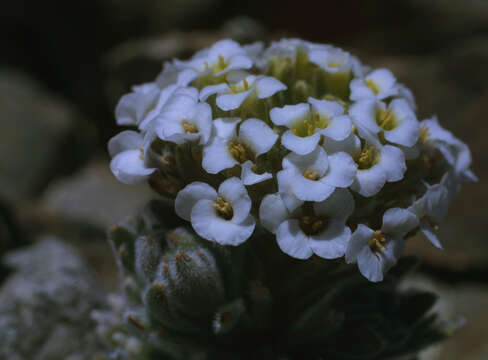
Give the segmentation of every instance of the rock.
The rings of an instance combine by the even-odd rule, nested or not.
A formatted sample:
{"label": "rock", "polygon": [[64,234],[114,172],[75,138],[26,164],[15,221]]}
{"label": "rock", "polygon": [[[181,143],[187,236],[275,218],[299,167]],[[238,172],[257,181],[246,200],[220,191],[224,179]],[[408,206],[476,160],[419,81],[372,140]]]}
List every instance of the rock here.
{"label": "rock", "polygon": [[91,271],[71,248],[55,238],[48,237],[41,240],[31,247],[11,253],[4,259],[6,264],[17,271],[10,276],[0,289],[0,358],[14,360],[62,360],[66,359],[77,360],[90,360],[102,348],[95,334],[95,323],[89,316],[94,309],[104,308],[105,301]]}
{"label": "rock", "polygon": [[76,127],[80,116],[69,104],[48,92],[26,76],[8,69],[0,69],[0,121],[2,128],[0,135],[0,197],[12,201],[26,198],[36,194],[58,171],[69,171],[86,155],[88,147],[82,145],[87,138],[85,132]]}
{"label": "rock", "polygon": [[93,161],[76,173],[66,178],[60,179],[50,184],[41,197],[40,202],[41,208],[69,219],[88,224],[105,230],[111,225],[139,212],[149,200],[157,196],[147,185],[133,186],[123,184],[117,181],[109,169],[109,159],[104,157]]}

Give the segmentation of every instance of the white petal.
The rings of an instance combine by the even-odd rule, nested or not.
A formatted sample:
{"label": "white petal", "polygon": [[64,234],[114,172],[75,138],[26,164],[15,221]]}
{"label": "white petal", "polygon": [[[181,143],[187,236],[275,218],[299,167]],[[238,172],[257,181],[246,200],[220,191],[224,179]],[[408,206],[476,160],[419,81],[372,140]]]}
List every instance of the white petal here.
{"label": "white petal", "polygon": [[284,203],[290,213],[294,211],[304,203],[300,200],[293,194],[291,187],[294,177],[290,177],[286,172],[280,171],[277,174],[278,185],[280,194]]}
{"label": "white petal", "polygon": [[257,97],[260,99],[268,98],[278,92],[287,89],[286,85],[281,82],[273,77],[264,77],[256,81],[256,85]]}
{"label": "white petal", "polygon": [[360,223],[352,235],[348,244],[347,249],[345,255],[345,259],[347,263],[356,263],[359,255],[362,249],[369,246],[369,241],[374,235],[374,231],[368,227]]}
{"label": "white petal", "polygon": [[294,175],[293,179],[294,179],[291,183],[291,188],[294,195],[299,199],[303,201],[322,201],[326,199],[333,193],[335,188],[333,186],[323,183],[320,181],[313,181],[306,178],[301,174],[297,173],[291,169],[286,170],[281,170],[285,173],[290,177]]}
{"label": "white petal", "polygon": [[386,174],[382,167],[376,165],[369,169],[357,170],[356,177],[352,185],[351,184],[351,189],[365,197],[369,197],[373,196],[379,192],[384,185],[386,181]]}
{"label": "white petal", "polygon": [[233,209],[233,218],[230,220],[235,223],[239,223],[245,220],[249,214],[252,205],[251,200],[248,194],[246,189],[241,180],[236,177],[233,177],[226,180],[219,186],[218,193],[226,200],[230,202]]}
{"label": "white petal", "polygon": [[159,90],[155,91],[154,90],[148,93],[142,92],[134,92],[124,95],[116,106],[115,115],[118,125],[134,125],[139,124],[150,109],[156,105],[159,94]]}
{"label": "white petal", "polygon": [[260,174],[255,173],[252,169],[254,165],[255,164],[251,161],[249,160],[241,164],[241,178],[243,182],[243,184],[247,186],[256,184],[273,178],[273,176],[271,173],[267,172]]}
{"label": "white petal", "polygon": [[208,97],[214,94],[219,94],[229,92],[231,91],[230,87],[225,83],[221,83],[221,84],[214,85],[210,85],[203,88],[200,92],[200,93],[199,97],[201,101],[206,101]]}
{"label": "white petal", "polygon": [[209,104],[205,103],[201,103],[196,106],[196,112],[194,122],[197,127],[200,140],[199,145],[205,145],[209,141],[212,131],[212,117],[211,108]]}
{"label": "white petal", "polygon": [[147,168],[144,164],[144,160],[140,158],[141,152],[137,149],[135,150],[126,150],[121,152],[114,156],[110,163],[110,169],[117,179],[123,183],[132,185],[139,184],[145,181],[156,169],[152,168]]}
{"label": "white petal", "polygon": [[390,71],[386,69],[377,69],[366,76],[366,80],[370,80],[374,82],[374,84],[378,87],[379,93],[375,96],[380,100],[388,97],[398,95],[398,88],[394,85],[396,85],[396,79]]}
{"label": "white petal", "polygon": [[360,252],[357,258],[358,267],[362,275],[372,282],[378,282],[383,280],[383,266],[381,257],[370,250],[368,246],[364,246]]}
{"label": "white petal", "polygon": [[421,231],[424,235],[435,247],[439,249],[443,249],[442,245],[439,240],[435,232],[435,231],[430,225],[427,220],[425,220],[420,223],[420,229]]}
{"label": "white petal", "polygon": [[250,145],[256,156],[258,156],[267,152],[272,148],[279,136],[267,125],[263,120],[253,119],[248,119],[242,123],[239,129],[239,138],[243,140],[246,143]]}
{"label": "white petal", "polygon": [[328,158],[326,153],[322,147],[318,146],[310,153],[305,155],[299,155],[295,153],[291,153],[284,157],[282,163],[283,169],[293,169],[302,174],[307,170],[316,172],[319,179],[325,175],[328,168]]}
{"label": "white petal", "polygon": [[402,150],[396,147],[388,145],[386,145],[382,148],[379,161],[377,165],[372,168],[381,167],[386,175],[386,180],[390,182],[398,181],[402,179],[407,168],[406,166],[404,154],[403,154]]}
{"label": "white petal", "polygon": [[306,259],[310,257],[313,253],[308,244],[308,239],[307,237],[300,228],[298,220],[293,219],[287,220],[280,224],[276,232],[276,238],[279,246],[282,251],[287,254],[295,258],[302,259]]}
{"label": "white petal", "polygon": [[255,226],[255,222],[253,216],[248,216],[244,221],[239,224],[237,224],[219,217],[216,213],[213,207],[213,200],[208,200],[204,199],[197,202],[193,208],[191,214],[191,219],[192,225],[197,234],[208,240],[216,242],[222,245],[231,245],[236,246],[247,240],[253,233]]}
{"label": "white petal", "polygon": [[123,151],[137,149],[138,147],[143,145],[143,135],[135,131],[127,130],[119,133],[110,139],[108,143],[108,151],[111,157],[113,157],[117,154]]}
{"label": "white petal", "polygon": [[354,161],[350,155],[344,152],[338,152],[329,155],[328,158],[329,163],[329,167],[327,172],[321,181],[335,187],[349,187],[353,182],[356,176],[357,169],[356,165]]}
{"label": "white petal", "polygon": [[419,222],[417,216],[410,211],[405,209],[397,208],[390,208],[384,213],[383,218],[383,224],[381,230],[385,233],[397,237],[403,237],[410,231],[417,227]]}
{"label": "white petal", "polygon": [[335,101],[320,100],[315,98],[309,97],[307,101],[311,104],[313,111],[323,116],[330,118],[344,114],[344,108],[340,104]]}
{"label": "white petal", "polygon": [[175,202],[175,212],[182,218],[189,221],[191,217],[191,213],[192,209],[197,202],[202,199],[215,200],[217,196],[217,193],[214,188],[207,184],[202,182],[193,182],[180,191],[177,195]]}
{"label": "white petal", "polygon": [[391,102],[389,107],[396,117],[399,123],[397,127],[390,131],[385,131],[385,138],[390,142],[408,147],[414,146],[418,139],[420,130],[420,126],[413,111],[404,99],[396,99]]}
{"label": "white petal", "polygon": [[270,232],[275,233],[280,224],[288,218],[290,214],[286,206],[279,193],[274,194],[269,194],[265,196],[261,202],[259,210],[259,216],[262,226]]}
{"label": "white petal", "polygon": [[317,215],[325,215],[331,218],[339,220],[345,222],[348,217],[353,213],[355,205],[353,197],[347,189],[336,188],[334,192],[324,201],[314,204],[314,210]]}
{"label": "white petal", "polygon": [[295,105],[286,105],[282,108],[276,107],[270,110],[270,116],[271,120],[275,125],[291,127],[293,123],[302,118],[306,116],[309,112],[310,108],[309,104],[302,103]]}
{"label": "white petal", "polygon": [[335,259],[341,257],[345,254],[351,234],[351,230],[340,221],[331,221],[326,230],[315,236],[309,236],[309,245],[314,253],[320,257],[327,259]]}
{"label": "white petal", "polygon": [[213,121],[216,136],[225,139],[229,139],[237,136],[236,130],[237,126],[241,120],[240,118],[218,118]]}
{"label": "white petal", "polygon": [[292,151],[296,153],[301,155],[305,155],[313,151],[316,147],[320,139],[320,134],[316,133],[310,136],[306,137],[299,137],[294,134],[290,129],[282,135],[281,142],[283,146]]}
{"label": "white petal", "polygon": [[234,159],[234,158],[227,149],[227,142],[223,139],[215,135],[203,149],[202,167],[210,174],[216,174],[225,169],[233,167],[238,164],[238,161]]}
{"label": "white petal", "polygon": [[222,94],[218,95],[216,100],[217,106],[221,109],[225,111],[235,110],[235,109],[239,108],[244,101],[255,89],[250,89],[244,92],[232,94]]}
{"label": "white petal", "polygon": [[352,122],[350,117],[346,115],[336,116],[330,120],[328,126],[324,129],[319,131],[320,133],[325,135],[330,138],[337,141],[341,141],[347,138],[351,134],[352,128]]}
{"label": "white petal", "polygon": [[372,89],[367,86],[366,85],[363,79],[353,79],[350,83],[350,99],[354,101],[357,101],[370,99],[374,99],[377,97],[376,96]]}
{"label": "white petal", "polygon": [[361,100],[352,105],[349,112],[354,122],[357,127],[363,127],[369,130],[374,133],[377,133],[382,130],[380,129],[376,122],[376,111],[377,107],[385,109],[386,105],[375,100]]}
{"label": "white petal", "polygon": [[214,74],[215,76],[219,76],[223,74],[232,70],[243,69],[250,69],[252,66],[252,61],[249,57],[242,55],[236,55],[231,58],[229,64],[226,69],[220,72]]}
{"label": "white petal", "polygon": [[355,157],[360,153],[361,149],[361,142],[359,138],[355,135],[352,132],[347,138],[341,141],[337,141],[330,138],[326,137],[322,146],[326,150],[329,155],[336,152],[345,152],[354,157]]}

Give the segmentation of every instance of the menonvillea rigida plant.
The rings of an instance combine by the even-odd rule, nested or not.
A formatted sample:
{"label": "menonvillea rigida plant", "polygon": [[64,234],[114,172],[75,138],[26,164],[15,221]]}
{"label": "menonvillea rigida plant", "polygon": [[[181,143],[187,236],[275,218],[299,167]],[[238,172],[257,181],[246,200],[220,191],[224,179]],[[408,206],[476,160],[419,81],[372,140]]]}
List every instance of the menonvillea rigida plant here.
{"label": "menonvillea rigida plant", "polygon": [[419,349],[442,337],[443,331],[433,316],[427,314],[434,297],[425,293],[401,293],[396,286],[412,260],[401,261],[391,273],[386,274],[399,260],[406,239],[420,232],[437,248],[442,246],[434,232],[463,183],[477,180],[470,169],[471,155],[467,146],[439,124],[435,117],[418,121],[413,94],[386,69],[370,69],[349,53],[336,47],[286,38],[265,48],[261,43],[242,46],[230,40],[222,40],[185,61],[177,60],[167,63],[155,81],[138,86],[122,97],[116,109],[117,123],[137,128],[121,132],[109,141],[112,173],[127,185],[148,182],[156,192],[173,203],[179,221],[160,208],[146,212],[130,224],[114,226],[110,236],[122,269],[127,301],[127,320],[149,347],[172,358],[240,359],[252,356],[273,359],[414,359]]}

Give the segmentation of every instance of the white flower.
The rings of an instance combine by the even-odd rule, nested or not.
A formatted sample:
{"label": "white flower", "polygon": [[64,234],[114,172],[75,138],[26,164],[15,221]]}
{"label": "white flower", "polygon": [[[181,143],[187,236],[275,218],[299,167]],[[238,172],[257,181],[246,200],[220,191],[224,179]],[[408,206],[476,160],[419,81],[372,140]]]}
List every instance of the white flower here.
{"label": "white flower", "polygon": [[420,230],[434,246],[441,249],[442,246],[434,231],[438,223],[440,223],[446,215],[449,203],[449,196],[447,188],[441,184],[436,184],[432,186],[429,186],[423,196],[416,200],[414,202],[408,209],[418,217],[420,224]]}
{"label": "white flower", "polygon": [[322,147],[317,146],[315,150],[306,155],[298,155],[292,152],[284,158],[282,163],[283,169],[278,174],[278,183],[285,181],[290,187],[291,192],[299,199],[303,201],[312,201],[319,202],[328,198],[334,191],[336,187],[346,188],[352,184],[356,174],[356,166],[351,156],[344,152],[338,152],[328,156]]}
{"label": "white flower", "polygon": [[163,65],[163,69],[156,79],[154,83],[162,89],[163,89],[171,85],[186,86],[195,78],[194,70],[186,69],[182,70],[180,66],[177,65],[178,61],[166,62]]}
{"label": "white flower", "polygon": [[[386,182],[391,182],[398,181],[402,179],[406,170],[405,158],[401,149],[390,145],[381,145],[377,138],[367,130],[361,128],[360,134],[363,139],[360,150],[351,154],[357,165],[357,170],[356,177],[350,188],[365,197],[371,197],[379,192]],[[325,142],[324,147],[328,148]]]}
{"label": "white flower", "polygon": [[421,134],[419,142],[423,145],[431,146],[439,150],[443,155],[445,159],[454,169],[455,173],[465,181],[477,181],[477,177],[473,174],[469,168],[472,160],[470,151],[467,145],[457,138],[449,131],[441,127],[436,117],[420,122],[421,130]]}
{"label": "white flower", "polygon": [[389,70],[385,69],[378,69],[368,74],[364,79],[353,79],[350,84],[350,91],[351,89],[350,99],[354,101],[368,99],[374,99],[381,100],[389,97],[398,95],[399,91],[395,78]]}
{"label": "white flower", "polygon": [[275,59],[281,59],[286,58],[290,59],[293,65],[296,61],[298,51],[308,55],[311,50],[317,50],[321,49],[323,50],[331,48],[331,45],[317,44],[313,43],[294,38],[289,39],[282,39],[276,42],[272,42],[270,46],[265,50],[262,58],[263,62],[257,64],[262,67],[267,64],[268,61]]}
{"label": "white flower", "polygon": [[162,90],[161,88],[154,83],[149,83],[133,87],[133,92],[132,92],[121,97],[115,111],[116,120],[118,125],[137,125],[141,129],[147,129],[148,124],[158,115],[160,110],[169,98],[178,87],[177,85],[172,85]]}
{"label": "white flower", "polygon": [[385,139],[389,142],[407,147],[411,147],[416,144],[419,136],[420,127],[415,114],[405,99],[395,99],[387,106],[385,103],[374,100],[363,100],[358,102],[351,106],[349,113],[358,127],[363,127],[376,134],[382,132]]}
{"label": "white flower", "polygon": [[210,48],[201,51],[195,54],[193,58],[187,61],[178,61],[174,63],[181,69],[189,69],[193,71],[195,78],[205,75],[210,74],[214,76],[219,76],[225,74],[231,70],[248,69],[252,68],[252,61],[247,55],[246,50],[233,40],[226,39],[217,42]]}
{"label": "white flower", "polygon": [[213,121],[214,133],[208,145],[204,147],[203,152],[202,166],[208,173],[215,174],[225,169],[240,165],[242,166],[242,172],[241,177],[245,185],[250,185],[272,178],[271,174],[267,172],[257,174],[254,168],[258,157],[267,152],[272,148],[278,138],[277,134],[271,130],[267,124],[260,120],[256,119],[246,119],[238,128],[241,118],[220,118]]}
{"label": "white flower", "polygon": [[413,213],[407,210],[398,208],[394,208],[386,211],[383,216],[383,223],[381,230],[375,231],[360,223],[356,230],[352,235],[347,249],[345,258],[347,263],[353,263],[357,262],[360,272],[369,280],[375,282],[382,281],[385,273],[395,264],[403,249],[404,241],[404,236],[418,225],[418,219]]}
{"label": "white flower", "polygon": [[264,99],[272,96],[279,91],[285,90],[288,87],[273,77],[261,76],[257,76],[245,74],[238,74],[235,82],[232,81],[232,72],[228,77],[229,84],[225,83],[214,85],[210,85],[202,89],[200,95],[201,100],[204,101],[210,96],[217,93],[216,103],[219,108],[225,111],[234,110],[240,107],[243,102],[253,94],[259,99]]}
{"label": "white flower", "polygon": [[201,182],[194,182],[188,185],[182,190],[178,194],[175,200],[175,210],[178,215],[186,220],[191,221],[192,226],[198,235],[208,240],[216,242],[222,245],[239,245],[251,236],[255,227],[255,221],[252,215],[250,215],[251,201],[245,187],[238,178],[234,177],[223,182],[219,187],[218,192],[208,184]]}
{"label": "white flower", "polygon": [[194,88],[178,88],[163,108],[158,116],[154,121],[154,127],[155,131],[161,139],[179,144],[186,142],[197,142],[201,145],[206,144],[210,137],[212,129],[212,116],[210,106],[206,103],[198,103],[198,91]]}
{"label": "white flower", "polygon": [[[354,201],[348,189],[338,189],[324,201],[315,203],[308,208],[299,208],[293,213],[276,228],[276,238],[279,246],[282,251],[295,258],[304,259],[308,258],[313,254],[326,259],[334,259],[344,255],[350,237],[351,231],[345,224],[348,218],[354,210]],[[267,226],[274,227],[274,221],[266,219]],[[268,197],[266,201],[274,200],[277,203],[276,198]],[[268,205],[265,204],[260,207],[264,211]],[[280,212],[282,213],[284,208],[281,207]]]}
{"label": "white flower", "polygon": [[112,172],[118,180],[126,184],[139,184],[145,181],[156,169],[146,167],[144,159],[145,153],[151,141],[151,135],[147,133],[146,137],[135,131],[123,131],[109,140],[108,145],[108,150],[111,157],[110,168]]}
{"label": "white flower", "polygon": [[309,98],[309,104],[303,103],[295,105],[286,105],[281,108],[273,108],[270,112],[271,121],[276,125],[289,127],[288,130],[282,135],[281,142],[286,148],[298,154],[303,155],[310,153],[315,149],[322,134],[335,140],[343,140],[349,136],[352,128],[352,124],[350,118],[344,114],[344,110],[342,106],[336,102]]}
{"label": "white flower", "polygon": [[336,73],[350,71],[353,66],[353,62],[351,57],[349,53],[338,48],[332,47],[326,48],[314,49],[310,51],[309,56],[310,61],[318,66],[322,69],[329,73]]}

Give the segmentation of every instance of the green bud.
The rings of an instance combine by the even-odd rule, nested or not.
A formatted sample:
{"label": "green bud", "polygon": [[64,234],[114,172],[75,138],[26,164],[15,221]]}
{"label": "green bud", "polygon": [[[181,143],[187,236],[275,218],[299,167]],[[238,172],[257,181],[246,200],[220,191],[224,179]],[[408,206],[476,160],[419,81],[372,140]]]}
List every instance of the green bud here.
{"label": "green bud", "polygon": [[145,235],[138,238],[135,243],[135,270],[140,279],[148,283],[152,282],[155,277],[156,273],[160,260],[161,252],[158,239],[153,238],[151,235]]}

